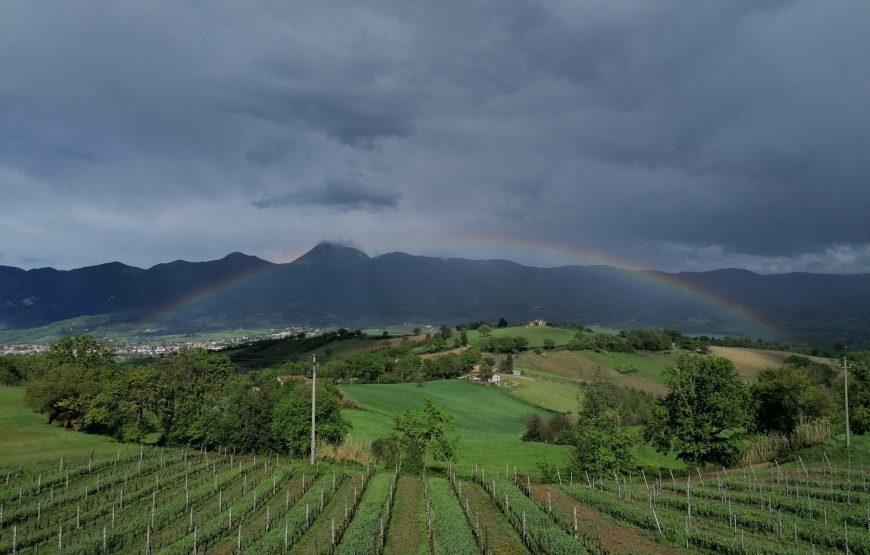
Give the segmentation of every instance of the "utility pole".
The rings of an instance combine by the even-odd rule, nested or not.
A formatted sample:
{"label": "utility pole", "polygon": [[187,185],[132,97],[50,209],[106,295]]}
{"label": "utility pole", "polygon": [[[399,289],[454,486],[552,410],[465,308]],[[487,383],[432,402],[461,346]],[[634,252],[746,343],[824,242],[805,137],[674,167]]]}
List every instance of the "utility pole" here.
{"label": "utility pole", "polygon": [[848,370],[852,367],[848,364],[845,354],[843,358],[843,363],[841,367],[844,371],[843,375],[844,381],[844,397],[845,419],[845,432],[846,444],[847,450],[850,446],[850,433],[849,412],[848,389]]}
{"label": "utility pole", "polygon": [[316,420],[316,373],[318,366],[316,359],[316,354],[312,354],[310,358],[312,365],[312,392],[311,401],[312,399],[311,408],[311,437],[310,460],[311,465],[315,464]]}

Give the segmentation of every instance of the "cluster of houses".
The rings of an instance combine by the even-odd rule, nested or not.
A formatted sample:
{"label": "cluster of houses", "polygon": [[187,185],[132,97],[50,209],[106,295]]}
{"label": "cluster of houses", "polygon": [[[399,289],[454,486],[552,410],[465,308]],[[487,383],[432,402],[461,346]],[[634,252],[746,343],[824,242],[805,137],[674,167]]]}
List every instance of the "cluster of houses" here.
{"label": "cluster of houses", "polygon": [[[503,379],[506,374],[504,373],[500,373],[498,368],[494,369],[493,374],[486,378],[481,377],[479,371],[479,366],[475,366],[472,371],[465,375],[458,378],[479,383],[499,384]],[[512,370],[510,374],[514,377],[519,377],[522,375],[520,370]]]}

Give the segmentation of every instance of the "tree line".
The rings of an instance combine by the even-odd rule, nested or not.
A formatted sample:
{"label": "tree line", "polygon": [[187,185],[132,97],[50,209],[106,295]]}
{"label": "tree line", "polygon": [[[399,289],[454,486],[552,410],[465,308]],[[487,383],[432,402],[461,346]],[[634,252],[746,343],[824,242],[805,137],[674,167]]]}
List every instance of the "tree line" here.
{"label": "tree line", "polygon": [[[187,349],[147,365],[120,364],[114,361],[111,350],[88,336],[64,337],[54,345],[36,372],[28,378],[24,400],[35,410],[46,415],[48,421],[81,431],[108,435],[124,441],[144,441],[152,434],[159,436],[157,442],[164,445],[224,446],[244,451],[288,453],[301,456],[309,450],[311,383],[303,379],[279,382],[272,371],[239,374],[226,355],[198,349]],[[338,444],[349,430],[351,425],[340,415],[341,396],[334,384],[327,380],[317,380],[318,440]]]}
{"label": "tree line", "polygon": [[[574,470],[600,473],[618,469],[627,471],[637,467],[632,447],[641,440],[664,453],[674,453],[679,458],[691,464],[731,465],[739,461],[749,446],[770,434],[791,438],[791,449],[808,445],[808,435],[797,432],[821,421],[823,430],[844,429],[842,376],[829,366],[798,355],[787,358],[783,366],[763,370],[755,383],[749,384],[739,376],[732,362],[724,358],[683,353],[665,375],[668,391],[664,397],[656,399],[647,394],[613,385],[599,375],[584,386],[578,415],[557,415],[547,421],[534,416],[529,419],[524,440],[564,444],[573,446],[570,465]],[[853,434],[870,433],[870,351],[851,354],[852,371],[849,384],[850,426]],[[828,436],[821,436],[815,441],[824,441]]]}

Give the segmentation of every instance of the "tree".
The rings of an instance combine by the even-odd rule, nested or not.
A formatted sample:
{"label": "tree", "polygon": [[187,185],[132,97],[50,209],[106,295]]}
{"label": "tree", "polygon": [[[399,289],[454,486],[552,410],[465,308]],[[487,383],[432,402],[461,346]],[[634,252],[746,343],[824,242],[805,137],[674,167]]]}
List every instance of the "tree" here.
{"label": "tree", "polygon": [[775,431],[788,434],[792,432],[798,424],[805,421],[829,415],[833,412],[834,404],[832,397],[819,382],[813,379],[806,369],[794,366],[787,366],[779,368],[771,368],[764,370],[759,374],[757,383],[752,387],[753,397],[756,403],[756,423],[759,429],[766,432]]}
{"label": "tree", "polygon": [[0,385],[16,385],[24,381],[25,375],[21,368],[19,368],[14,359],[4,357],[0,357]]}
{"label": "tree", "polygon": [[592,380],[584,388],[583,401],[577,424],[570,442],[573,446],[572,455],[572,465],[576,470],[596,474],[608,473],[614,470],[626,471],[632,469],[635,464],[633,453],[634,446],[637,442],[636,435],[623,426],[622,419],[616,408],[618,393],[614,386],[608,382],[603,372],[599,369],[593,376]]}
{"label": "tree", "polygon": [[395,430],[401,434],[400,441],[405,450],[403,459],[412,468],[418,468],[425,465],[426,458],[430,456],[436,461],[455,461],[458,438],[455,434],[454,416],[436,404],[427,396],[422,410],[409,409],[394,417]]}
{"label": "tree", "polygon": [[207,426],[214,414],[214,407],[219,406],[227,388],[231,377],[235,375],[235,370],[231,361],[226,355],[208,352],[203,349],[183,349],[174,355],[163,360],[160,366],[164,378],[160,384],[161,389],[157,393],[161,401],[156,413],[161,422],[163,433],[160,441],[165,444],[199,444],[207,440]]}
{"label": "tree", "polygon": [[[275,404],[272,414],[271,430],[279,447],[284,451],[302,457],[310,451],[311,383],[300,383]],[[318,441],[338,445],[352,427],[340,414],[340,394],[335,386],[327,380],[317,380],[316,428]]]}
{"label": "tree", "polygon": [[420,327],[414,327],[412,330],[412,335],[416,336],[420,335],[422,331]]}
{"label": "tree", "polygon": [[464,328],[460,332],[460,342],[462,346],[467,346],[468,344],[468,337],[467,332]]}
{"label": "tree", "polygon": [[501,317],[498,322],[497,325],[498,328],[506,328],[508,327],[508,323],[504,317]]}
{"label": "tree", "polygon": [[52,346],[48,354],[49,361],[56,366],[67,364],[74,364],[89,368],[107,365],[113,362],[114,352],[112,348],[99,342],[93,337],[89,335],[65,336]]}
{"label": "tree", "polygon": [[507,373],[512,373],[514,366],[514,359],[512,354],[508,354],[505,358],[501,365],[502,372]]}
{"label": "tree", "polygon": [[[860,435],[870,432],[870,352],[858,352],[851,355],[852,375],[849,386],[850,424],[852,433]],[[838,388],[840,392],[843,388]]]}
{"label": "tree", "polygon": [[676,367],[665,370],[669,393],[654,406],[649,423],[645,430],[645,438],[664,451],[674,450],[680,459],[696,463],[710,462],[727,465],[737,460],[742,450],[742,440],[746,433],[746,428],[752,423],[749,388],[741,381],[731,361],[720,357],[709,357],[683,354],[678,359]]}
{"label": "tree", "polygon": [[548,337],[543,339],[543,345],[545,349],[550,350],[554,349],[555,347],[555,341]]}
{"label": "tree", "polygon": [[486,337],[490,335],[492,329],[490,325],[486,324],[483,324],[478,327],[478,332],[481,338],[482,337]]}

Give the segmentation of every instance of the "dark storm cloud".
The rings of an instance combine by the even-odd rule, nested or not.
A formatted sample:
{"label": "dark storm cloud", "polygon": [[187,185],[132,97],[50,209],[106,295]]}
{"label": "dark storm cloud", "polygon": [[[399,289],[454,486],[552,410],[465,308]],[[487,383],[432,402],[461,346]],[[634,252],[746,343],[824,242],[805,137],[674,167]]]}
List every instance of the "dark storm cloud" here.
{"label": "dark storm cloud", "polygon": [[269,208],[285,206],[303,206],[308,205],[321,206],[341,211],[356,210],[371,210],[396,209],[402,194],[397,191],[383,191],[374,189],[359,181],[346,180],[330,180],[317,187],[274,195],[266,196],[251,203],[258,208]]}
{"label": "dark storm cloud", "polygon": [[[630,259],[643,266],[672,269],[744,266],[765,271],[870,271],[870,227],[865,221],[870,202],[870,58],[870,4],[862,0],[823,3],[811,0],[749,2],[510,0],[496,3],[449,0],[435,3],[382,0],[361,4],[280,1],[183,3],[161,0],[115,3],[96,0],[56,2],[50,10],[27,0],[0,2],[0,236],[17,238],[4,248],[9,261],[32,255],[61,266],[121,259],[142,265],[180,257],[207,258],[237,249],[282,259],[330,236],[350,237],[373,250],[399,250],[454,236],[491,235],[556,243]],[[486,256],[486,252],[464,250],[460,241],[438,253]]]}

